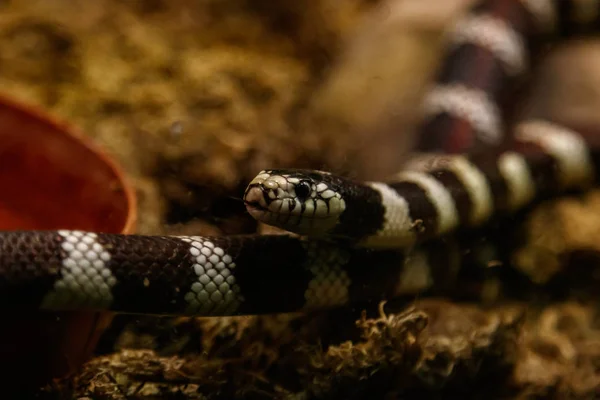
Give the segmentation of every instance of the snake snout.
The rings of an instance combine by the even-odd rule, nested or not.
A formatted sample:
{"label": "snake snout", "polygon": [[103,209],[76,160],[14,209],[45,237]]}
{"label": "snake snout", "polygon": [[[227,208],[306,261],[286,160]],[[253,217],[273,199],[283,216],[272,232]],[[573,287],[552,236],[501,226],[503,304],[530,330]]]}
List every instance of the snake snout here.
{"label": "snake snout", "polygon": [[276,176],[266,176],[266,174],[261,174],[250,183],[244,196],[244,200],[248,213],[257,220],[268,223],[273,223],[282,213],[283,200],[288,197],[286,191],[281,188],[288,185]]}
{"label": "snake snout", "polygon": [[267,208],[268,206],[267,202],[265,198],[265,194],[263,190],[258,186],[252,186],[254,187],[249,187],[245,194],[244,198],[244,202],[245,202],[247,206],[261,208]]}

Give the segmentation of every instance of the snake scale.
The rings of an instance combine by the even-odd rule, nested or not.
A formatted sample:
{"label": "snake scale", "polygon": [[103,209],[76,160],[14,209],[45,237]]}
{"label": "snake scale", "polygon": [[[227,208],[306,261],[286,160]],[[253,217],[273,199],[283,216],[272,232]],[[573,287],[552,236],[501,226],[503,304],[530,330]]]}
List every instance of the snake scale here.
{"label": "snake scale", "polygon": [[265,170],[248,185],[244,198],[249,213],[258,220],[302,235],[245,235],[214,237],[121,235],[64,230],[0,232],[0,303],[2,307],[26,310],[64,310],[75,309],[108,310],[127,313],[223,316],[314,310],[422,292],[465,262],[460,251],[448,252],[433,240],[465,228],[477,228],[496,217],[515,213],[538,199],[592,186],[600,174],[600,138],[546,121],[526,121],[511,129],[503,124],[501,104],[507,100],[509,84],[526,73],[535,47],[549,38],[590,32],[600,25],[600,2],[593,0],[480,0],[448,32],[448,49],[433,88],[425,95],[424,116],[413,155],[399,174],[384,182],[359,182],[322,171],[290,170]]}

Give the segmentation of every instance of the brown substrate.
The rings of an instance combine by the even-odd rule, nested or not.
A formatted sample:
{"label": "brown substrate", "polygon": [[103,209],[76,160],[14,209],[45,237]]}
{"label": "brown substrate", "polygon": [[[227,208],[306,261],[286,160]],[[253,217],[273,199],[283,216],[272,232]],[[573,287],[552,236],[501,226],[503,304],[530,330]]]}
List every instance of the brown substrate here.
{"label": "brown substrate", "polygon": [[[133,178],[141,201],[139,232],[150,234],[180,233],[221,234],[256,231],[239,202],[245,183],[264,166],[323,167],[358,177],[380,178],[394,170],[407,150],[412,128],[418,119],[418,102],[439,58],[440,31],[467,0],[450,2],[426,1],[320,0],[300,5],[298,1],[202,0],[71,1],[15,0],[0,3],[0,91],[41,106],[77,125],[115,155]],[[199,319],[119,316],[105,335],[94,358],[76,375],[49,386],[41,395],[48,398],[141,399],[400,398],[422,397],[499,398],[593,398],[599,389],[600,333],[596,320],[597,304],[594,248],[599,250],[600,208],[598,194],[546,204],[529,217],[526,233],[529,243],[514,256],[522,270],[539,284],[548,284],[553,293],[532,304],[514,301],[491,304],[420,298],[410,302],[308,315]],[[572,46],[535,77],[541,80],[522,114],[595,124],[600,91],[588,89],[600,75],[600,64],[592,58],[594,43]],[[569,270],[559,266],[569,253]]]}

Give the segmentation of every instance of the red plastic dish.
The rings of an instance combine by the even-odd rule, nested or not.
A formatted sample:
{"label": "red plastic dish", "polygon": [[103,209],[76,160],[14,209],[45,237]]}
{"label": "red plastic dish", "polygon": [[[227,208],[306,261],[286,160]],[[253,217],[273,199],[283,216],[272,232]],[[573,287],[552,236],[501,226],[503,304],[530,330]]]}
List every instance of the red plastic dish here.
{"label": "red plastic dish", "polygon": [[[32,107],[27,107],[0,96],[0,230],[46,230],[63,228],[115,233],[133,233],[135,229],[136,209],[134,190],[127,182],[119,166],[83,136],[77,133],[70,127],[57,121]],[[5,396],[7,388],[15,392],[34,387],[74,371],[90,357],[102,331],[110,322],[113,314],[84,312],[54,313],[39,312],[35,314],[11,312],[0,316],[0,378]]]}

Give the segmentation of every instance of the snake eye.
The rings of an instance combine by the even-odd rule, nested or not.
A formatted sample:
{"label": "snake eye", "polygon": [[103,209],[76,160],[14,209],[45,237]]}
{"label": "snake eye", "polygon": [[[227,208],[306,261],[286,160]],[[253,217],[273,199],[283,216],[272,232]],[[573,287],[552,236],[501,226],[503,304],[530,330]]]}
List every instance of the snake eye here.
{"label": "snake eye", "polygon": [[295,192],[297,197],[300,201],[303,201],[307,199],[311,193],[311,186],[309,182],[306,181],[302,181],[297,184],[295,188]]}

